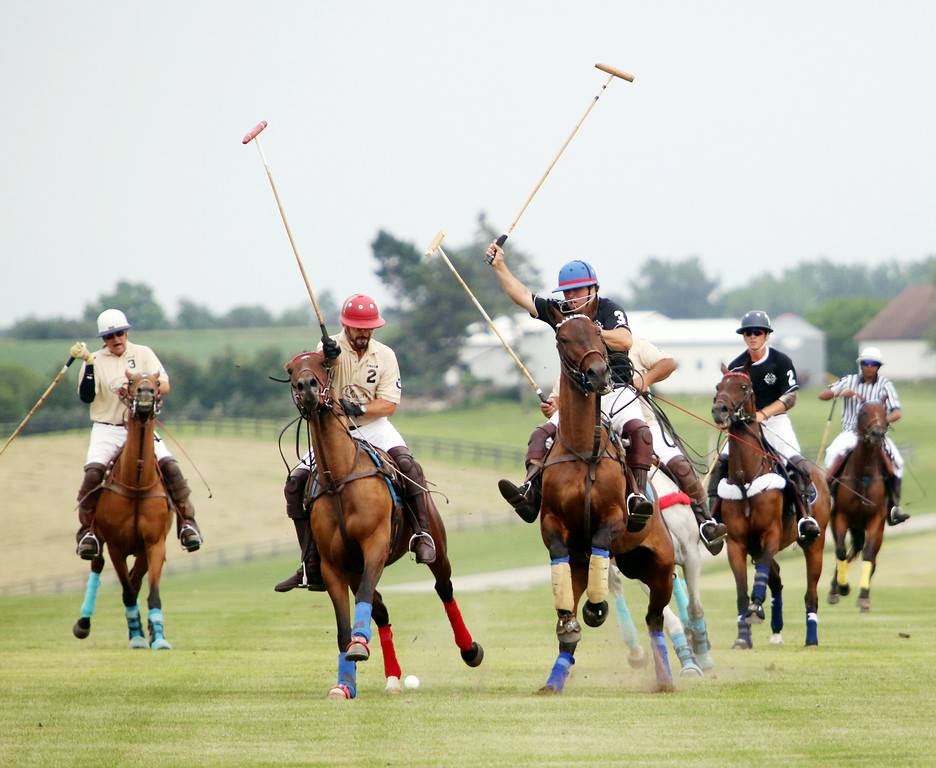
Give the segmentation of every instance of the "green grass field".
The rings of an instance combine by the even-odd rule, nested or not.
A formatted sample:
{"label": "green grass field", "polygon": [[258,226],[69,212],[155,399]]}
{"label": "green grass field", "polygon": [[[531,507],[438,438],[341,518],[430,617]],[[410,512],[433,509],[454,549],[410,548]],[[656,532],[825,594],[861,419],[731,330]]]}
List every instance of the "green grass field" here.
{"label": "green grass field", "polygon": [[[936,760],[934,634],[936,630],[936,574],[929,565],[936,534],[891,539],[883,548],[873,592],[873,612],[859,616],[851,597],[834,607],[821,605],[820,649],[803,649],[802,558],[784,556],[787,625],[784,648],[767,646],[767,626],[755,628],[755,650],[732,652],[734,596],[726,564],[715,563],[706,571],[704,596],[717,669],[703,681],[678,680],[675,694],[652,694],[650,672],[630,669],[612,617],[603,628],[586,630],[566,693],[556,699],[536,696],[555,655],[554,616],[547,583],[525,591],[495,590],[460,595],[461,612],[487,653],[481,668],[469,669],[460,661],[436,595],[393,593],[391,583],[423,578],[428,572],[409,562],[392,567],[384,581],[403,672],[420,675],[423,687],[394,698],[384,694],[380,651],[359,668],[359,699],[349,703],[323,700],[335,673],[333,613],[325,595],[296,592],[274,596],[269,586],[293,566],[292,559],[273,559],[165,579],[162,594],[172,652],[128,651],[117,588],[102,588],[90,638],[79,642],[69,633],[81,600],[81,593],[0,599],[0,764],[14,766],[181,766],[397,765],[508,766],[570,765],[589,759],[636,766],[779,765],[931,765]],[[544,552],[533,527],[514,526],[452,535],[452,560],[460,574],[544,562]],[[642,614],[643,598],[627,585],[633,613]]]}

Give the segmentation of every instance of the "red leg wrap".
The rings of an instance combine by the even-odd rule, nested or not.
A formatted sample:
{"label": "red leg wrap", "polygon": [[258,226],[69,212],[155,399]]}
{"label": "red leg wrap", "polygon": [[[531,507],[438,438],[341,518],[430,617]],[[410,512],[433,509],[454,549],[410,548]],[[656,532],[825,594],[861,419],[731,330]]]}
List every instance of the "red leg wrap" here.
{"label": "red leg wrap", "polygon": [[470,650],[473,644],[471,636],[463,620],[459,609],[455,600],[443,604],[452,628],[456,644],[459,649],[463,651]]}
{"label": "red leg wrap", "polygon": [[393,676],[399,678],[401,677],[401,668],[397,658],[393,641],[392,627],[389,624],[378,629],[383,659],[385,676],[389,677]]}

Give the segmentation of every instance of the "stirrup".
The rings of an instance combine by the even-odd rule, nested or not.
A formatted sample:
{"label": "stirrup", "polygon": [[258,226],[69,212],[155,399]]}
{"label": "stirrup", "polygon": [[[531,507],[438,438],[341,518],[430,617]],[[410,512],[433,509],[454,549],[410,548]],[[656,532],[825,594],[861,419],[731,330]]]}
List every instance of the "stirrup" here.
{"label": "stirrup", "polygon": [[[699,533],[703,544],[710,553],[714,555],[718,555],[722,549],[727,536],[727,529],[723,523],[719,523],[712,518],[702,521],[699,527]],[[711,525],[717,531],[721,528],[722,532],[709,538],[705,533],[705,529]]]}
{"label": "stirrup", "polygon": [[[91,560],[101,556],[101,545],[99,540],[91,530],[88,530],[77,543],[76,552],[82,559]],[[94,551],[88,550],[82,550],[82,544],[86,541],[91,541],[94,546]]]}
{"label": "stirrup", "polygon": [[903,513],[899,505],[893,505],[888,511],[886,519],[887,524],[891,526],[899,525],[909,519],[911,516]]}
{"label": "stirrup", "polygon": [[435,561],[436,547],[433,538],[428,532],[419,532],[411,536],[408,543],[408,551],[413,552],[416,556],[416,546],[422,538],[428,539],[428,542],[432,549],[432,558],[429,560],[420,560],[417,554],[416,559],[418,563],[425,564],[430,564]]}
{"label": "stirrup", "polygon": [[625,504],[628,514],[627,531],[633,533],[642,531],[646,524],[652,516],[653,512],[653,505],[644,494],[637,492],[627,495]]}
{"label": "stirrup", "polygon": [[[203,539],[198,529],[190,523],[186,522],[181,528],[179,532],[179,540],[185,550],[191,552],[197,551],[203,542]],[[191,532],[194,536],[194,540],[190,540],[187,544],[183,542],[183,540],[187,531]]]}
{"label": "stirrup", "polygon": [[[797,525],[798,539],[799,541],[809,545],[815,540],[821,531],[815,519],[811,516],[804,516],[799,520]],[[804,532],[804,525],[808,521],[816,528]]]}

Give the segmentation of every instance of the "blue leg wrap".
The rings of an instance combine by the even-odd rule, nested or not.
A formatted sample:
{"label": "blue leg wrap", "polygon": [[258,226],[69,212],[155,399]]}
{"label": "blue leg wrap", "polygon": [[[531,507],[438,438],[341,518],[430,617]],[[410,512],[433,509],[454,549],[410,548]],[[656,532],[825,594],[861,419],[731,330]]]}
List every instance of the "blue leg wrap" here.
{"label": "blue leg wrap", "polygon": [[818,617],[815,613],[807,612],[806,629],[806,645],[818,645]]}
{"label": "blue leg wrap", "polygon": [[352,634],[362,636],[369,642],[371,638],[371,626],[372,604],[365,602],[357,602],[355,608],[355,614]]}
{"label": "blue leg wrap", "polygon": [[751,625],[745,621],[743,616],[739,616],[737,625],[738,627],[738,640],[745,640],[749,646],[753,647]]}
{"label": "blue leg wrap", "polygon": [[636,629],[629,608],[623,595],[616,595],[615,602],[618,625],[622,638],[629,648],[633,649],[639,646],[639,642]]}
{"label": "blue leg wrap", "polygon": [[80,612],[81,618],[91,618],[95,610],[97,593],[100,585],[100,574],[93,571],[89,573],[83,602],[81,606]]}
{"label": "blue leg wrap", "polygon": [[148,626],[151,639],[161,638],[164,637],[164,619],[161,609],[150,609],[148,613]]}
{"label": "blue leg wrap", "polygon": [[570,563],[570,556],[565,556],[557,558],[551,559],[551,565],[556,565],[564,563]]}
{"label": "blue leg wrap", "polygon": [[338,654],[338,683],[347,686],[351,693],[353,699],[356,695],[356,663],[352,661],[347,660],[344,652]]}
{"label": "blue leg wrap", "polygon": [[610,554],[609,550],[596,547],[593,546],[591,552],[592,556],[597,556],[607,558],[609,558]]}
{"label": "blue leg wrap", "polygon": [[125,607],[125,612],[129,633],[130,639],[137,637],[143,637],[143,634],[139,606],[136,605],[131,607]]}
{"label": "blue leg wrap", "polygon": [[561,652],[553,666],[547,681],[546,685],[551,687],[558,692],[562,691],[569,674],[570,668],[575,662],[574,658],[571,653]]}
{"label": "blue leg wrap", "polygon": [[692,660],[693,654],[685,634],[681,632],[670,635],[670,638],[677,656],[683,666],[688,662]]}
{"label": "blue leg wrap", "polygon": [[769,571],[769,565],[758,563],[755,568],[754,586],[751,595],[751,601],[762,605],[766,599],[766,594]]}
{"label": "blue leg wrap", "polygon": [[660,632],[650,632],[651,644],[653,651],[657,680],[660,682],[672,682],[672,674],[669,662],[667,645],[665,639],[664,634],[661,630]]}
{"label": "blue leg wrap", "polygon": [[780,633],[784,625],[782,611],[783,604],[782,599],[782,592],[778,592],[772,595],[771,602],[771,630],[775,633]]}
{"label": "blue leg wrap", "polygon": [[678,576],[674,579],[673,588],[673,597],[677,606],[677,611],[681,622],[685,625],[689,625],[688,606],[688,594],[686,582],[683,578]]}
{"label": "blue leg wrap", "polygon": [[694,649],[697,654],[702,654],[707,653],[710,649],[710,645],[707,634],[707,629],[704,617],[688,621],[688,626],[693,635]]}

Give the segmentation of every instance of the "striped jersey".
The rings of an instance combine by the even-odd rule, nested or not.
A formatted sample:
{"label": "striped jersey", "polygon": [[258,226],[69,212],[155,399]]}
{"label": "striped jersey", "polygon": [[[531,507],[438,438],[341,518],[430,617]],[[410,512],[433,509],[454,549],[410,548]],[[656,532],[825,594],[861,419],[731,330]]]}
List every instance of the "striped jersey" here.
{"label": "striped jersey", "polygon": [[888,414],[901,408],[896,389],[891,381],[879,374],[873,382],[864,382],[862,374],[858,373],[845,376],[828,388],[836,395],[847,389],[852,389],[857,395],[844,400],[844,408],[842,418],[842,429],[846,431],[857,431],[858,411],[863,401],[871,400],[883,400]]}

